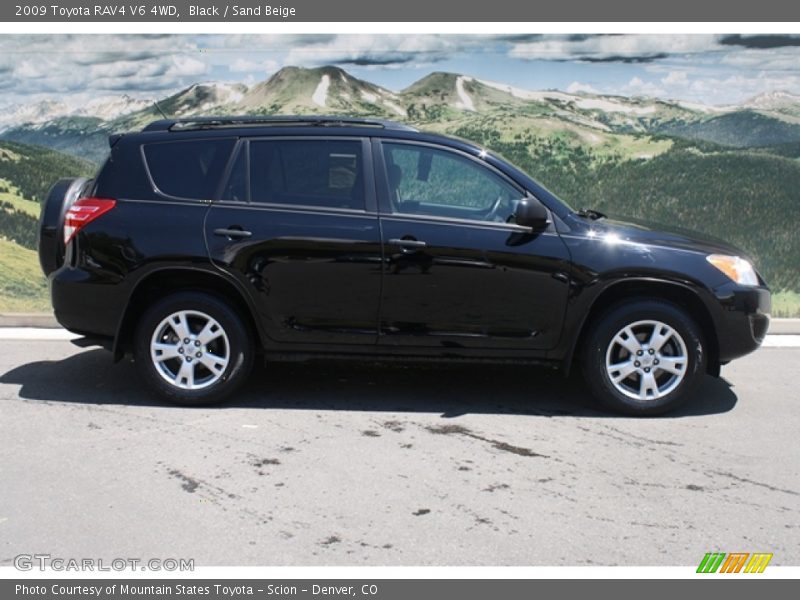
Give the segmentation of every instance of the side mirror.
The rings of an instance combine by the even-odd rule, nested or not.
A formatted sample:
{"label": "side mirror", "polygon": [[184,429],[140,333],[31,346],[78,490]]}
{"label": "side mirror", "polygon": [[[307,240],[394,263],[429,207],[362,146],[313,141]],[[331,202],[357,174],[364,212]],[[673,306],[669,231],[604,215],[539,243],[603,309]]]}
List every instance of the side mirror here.
{"label": "side mirror", "polygon": [[537,199],[533,197],[527,197],[520,200],[517,204],[516,211],[514,217],[514,222],[518,225],[529,227],[536,231],[544,230],[548,224],[548,212],[545,206]]}

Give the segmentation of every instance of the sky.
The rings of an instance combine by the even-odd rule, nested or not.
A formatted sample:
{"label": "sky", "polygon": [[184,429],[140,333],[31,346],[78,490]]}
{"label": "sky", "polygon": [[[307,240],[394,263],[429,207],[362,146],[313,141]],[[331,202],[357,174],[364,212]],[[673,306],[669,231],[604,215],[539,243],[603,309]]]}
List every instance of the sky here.
{"label": "sky", "polygon": [[556,89],[564,91],[654,97],[721,105],[738,103],[762,93],[779,90],[800,94],[800,35],[632,35],[396,35],[332,34],[276,35],[85,35],[0,35],[0,106],[31,103],[46,99],[78,104],[94,98],[126,94],[138,98],[159,99],[199,81],[229,81],[250,84],[262,81],[286,65],[313,67],[329,64],[340,66],[356,76],[397,92],[432,71],[456,72],[532,90]]}

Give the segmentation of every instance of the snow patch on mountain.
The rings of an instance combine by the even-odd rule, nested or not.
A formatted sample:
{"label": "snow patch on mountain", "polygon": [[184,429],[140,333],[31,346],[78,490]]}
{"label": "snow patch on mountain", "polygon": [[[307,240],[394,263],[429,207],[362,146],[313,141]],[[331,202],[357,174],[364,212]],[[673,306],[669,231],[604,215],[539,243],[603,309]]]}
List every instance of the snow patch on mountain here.
{"label": "snow patch on mountain", "polygon": [[600,110],[606,112],[616,112],[628,114],[634,114],[641,115],[652,114],[656,112],[656,107],[652,105],[648,106],[632,106],[601,98],[581,98],[575,101],[575,105],[580,108],[588,110]]}
{"label": "snow patch on mountain", "polygon": [[99,118],[105,120],[109,120],[152,106],[152,100],[148,99],[137,99],[126,95],[118,97],[110,96],[97,98],[90,100],[84,107],[77,109],[76,114],[83,116],[90,116]]}
{"label": "snow patch on mountain", "polygon": [[0,113],[0,129],[13,125],[24,123],[38,124],[70,113],[70,107],[64,102],[49,100],[45,100],[31,105],[16,105],[5,106]]}
{"label": "snow patch on mountain", "polygon": [[246,85],[215,81],[193,84],[185,93],[187,96],[193,92],[201,91],[208,92],[212,92],[217,104],[227,104],[240,102],[243,98]]}
{"label": "snow patch on mountain", "polygon": [[769,92],[763,93],[752,98],[743,103],[743,106],[750,108],[768,110],[773,109],[784,108],[796,105],[800,105],[800,95],[796,95],[783,90],[777,90]]}
{"label": "snow patch on mountain", "polygon": [[317,105],[321,107],[325,107],[327,98],[328,90],[330,86],[330,76],[324,73],[312,96],[312,101]]}
{"label": "snow patch on mountain", "polygon": [[525,100],[533,100],[537,101],[554,100],[573,101],[580,97],[562,92],[550,91],[532,91],[514,87],[510,85],[487,80],[477,79],[478,82],[489,87],[509,94],[517,98]]}
{"label": "snow patch on mountain", "polygon": [[59,118],[68,117],[92,117],[107,121],[137,111],[152,105],[152,100],[133,98],[127,95],[120,96],[105,96],[85,101],[79,101],[75,99],[69,102],[48,99],[32,104],[16,104],[2,107],[0,111],[0,129],[25,124],[40,125]]}
{"label": "snow patch on mountain", "polygon": [[472,77],[460,76],[456,80],[456,91],[459,98],[459,102],[456,102],[455,107],[474,112],[476,111],[476,109],[473,100],[466,91],[464,87],[465,81],[473,81]]}
{"label": "snow patch on mountain", "polygon": [[737,110],[737,107],[733,106],[716,106],[703,104],[698,102],[694,102],[681,100],[671,101],[678,106],[685,109],[697,112],[709,114],[716,113],[723,113]]}
{"label": "snow patch on mountain", "polygon": [[401,107],[397,104],[387,99],[383,99],[384,106],[386,106],[397,114],[401,116],[407,116],[406,110]]}
{"label": "snow patch on mountain", "polygon": [[371,93],[365,90],[361,90],[361,95],[364,100],[370,103],[374,103],[376,102],[378,98],[376,94]]}

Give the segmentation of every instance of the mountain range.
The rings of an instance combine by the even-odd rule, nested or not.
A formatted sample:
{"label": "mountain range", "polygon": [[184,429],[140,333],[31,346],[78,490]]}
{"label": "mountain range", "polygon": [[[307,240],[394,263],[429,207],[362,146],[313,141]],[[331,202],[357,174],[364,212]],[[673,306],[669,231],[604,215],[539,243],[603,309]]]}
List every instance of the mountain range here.
{"label": "mountain range", "polygon": [[[398,93],[356,77],[336,66],[315,68],[285,67],[266,80],[253,85],[220,82],[198,83],[165,98],[142,99],[125,96],[100,98],[75,108],[62,101],[46,100],[30,106],[7,107],[0,117],[0,138],[54,148],[97,162],[106,154],[108,133],[137,129],[160,116],[187,117],[203,115],[338,114],[369,116],[401,120],[429,129],[452,130],[457,124],[495,117],[507,125],[499,127],[502,135],[513,136],[516,131],[535,131],[545,135],[559,133],[591,147],[612,149],[621,145],[618,136],[666,136],[710,142],[735,147],[755,147],[800,142],[800,96],[780,91],[763,94],[735,106],[713,106],[654,98],[524,90],[505,84],[454,73],[433,72]],[[645,147],[638,156],[648,157],[650,153]]]}

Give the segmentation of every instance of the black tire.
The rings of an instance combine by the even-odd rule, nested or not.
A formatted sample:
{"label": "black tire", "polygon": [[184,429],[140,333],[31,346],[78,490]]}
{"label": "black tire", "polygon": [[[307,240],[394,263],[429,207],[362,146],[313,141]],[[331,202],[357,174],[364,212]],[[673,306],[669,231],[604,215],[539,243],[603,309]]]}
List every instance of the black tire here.
{"label": "black tire", "polygon": [[[162,299],[145,312],[137,324],[134,343],[134,356],[138,371],[151,389],[161,397],[171,402],[186,406],[201,406],[217,403],[232,395],[247,379],[254,364],[254,342],[239,314],[227,303],[216,296],[201,292],[179,292]],[[204,323],[215,323],[223,332],[215,331],[217,338],[206,345],[198,344],[193,336],[188,345],[183,345],[173,329],[171,322],[163,324],[171,316],[182,312],[188,315],[187,321],[192,336],[196,335],[202,327],[203,319],[200,315],[211,318]],[[156,362],[151,352],[151,345],[157,332],[161,332],[157,340],[180,348],[181,356]],[[189,385],[187,380],[179,377],[188,355],[188,362],[194,360],[192,382],[205,387],[190,389],[178,386]],[[217,365],[219,372],[214,374],[203,362],[210,357],[225,356],[226,347],[228,360],[223,369],[221,360]],[[203,359],[195,359],[186,348],[206,354]],[[176,377],[172,383],[167,380],[174,373]]]}
{"label": "black tire", "polygon": [[[678,407],[691,397],[701,382],[706,371],[707,353],[701,330],[694,320],[682,309],[671,303],[653,299],[640,299],[614,305],[593,323],[584,341],[581,357],[582,370],[588,386],[595,397],[612,411],[635,416],[651,416],[665,413]],[[653,354],[649,353],[650,336],[657,326],[647,322],[661,323],[674,331],[661,349]],[[640,347],[634,351],[624,348],[631,336],[623,331],[625,326],[637,324],[631,331],[635,339],[632,348]],[[663,370],[665,364],[684,362],[679,373]],[[615,384],[607,368],[607,358],[615,378],[619,378],[635,366],[635,371]],[[612,366],[626,364],[624,369],[614,370]],[[655,382],[657,387],[653,389],[647,382]],[[658,329],[666,333],[670,329]]]}

